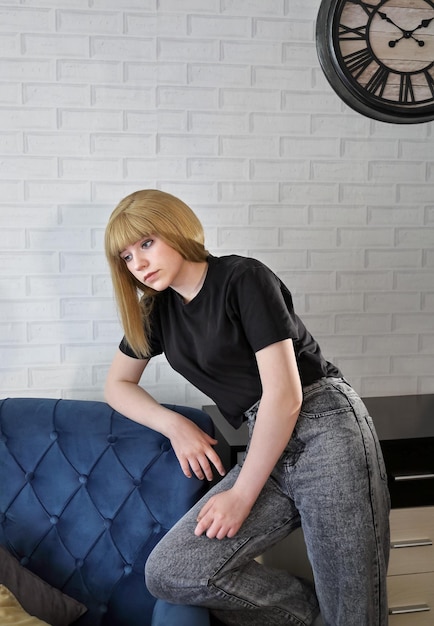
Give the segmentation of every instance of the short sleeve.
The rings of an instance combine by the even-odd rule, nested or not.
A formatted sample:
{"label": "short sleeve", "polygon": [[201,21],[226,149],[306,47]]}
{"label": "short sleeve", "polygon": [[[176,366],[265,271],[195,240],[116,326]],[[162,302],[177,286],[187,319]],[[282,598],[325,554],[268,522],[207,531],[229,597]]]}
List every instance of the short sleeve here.
{"label": "short sleeve", "polygon": [[252,348],[256,352],[271,344],[290,338],[296,341],[299,337],[297,318],[294,311],[291,293],[271,270],[262,264],[256,263],[246,267],[233,284],[233,296],[235,304],[239,312],[240,320],[247,339]]}
{"label": "short sleeve", "polygon": [[138,359],[139,358],[132,349],[127,340],[125,336],[124,336],[121,341],[119,345],[119,348],[122,353],[129,357]]}

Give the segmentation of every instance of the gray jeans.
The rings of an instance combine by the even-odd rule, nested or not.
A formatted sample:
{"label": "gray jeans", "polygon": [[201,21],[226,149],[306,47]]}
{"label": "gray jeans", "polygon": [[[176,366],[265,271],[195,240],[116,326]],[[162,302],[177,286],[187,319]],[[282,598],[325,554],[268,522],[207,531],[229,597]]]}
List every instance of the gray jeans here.
{"label": "gray jeans", "polygon": [[[372,422],[361,399],[343,379],[325,378],[304,389],[303,405],[293,435],[246,521],[234,538],[221,540],[194,536],[197,514],[211,494],[231,488],[241,469],[237,466],[175,525],[154,549],[146,564],[146,582],[151,593],[170,602],[207,606],[224,624],[236,626],[311,626],[320,608],[325,626],[386,626],[388,621],[386,578],[389,550],[389,497],[384,462]],[[303,529],[309,558],[314,573],[315,589],[307,582],[284,571],[264,566],[253,559],[301,525]],[[246,413],[252,430],[257,405]]]}

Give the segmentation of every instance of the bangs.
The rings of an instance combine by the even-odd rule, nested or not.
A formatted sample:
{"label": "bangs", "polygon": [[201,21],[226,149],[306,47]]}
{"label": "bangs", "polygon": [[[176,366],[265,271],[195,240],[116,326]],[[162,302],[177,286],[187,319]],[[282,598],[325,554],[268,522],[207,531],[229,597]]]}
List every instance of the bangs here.
{"label": "bangs", "polygon": [[139,219],[135,216],[129,215],[125,213],[120,213],[109,224],[106,230],[105,237],[105,245],[107,255],[116,258],[129,246],[135,243],[141,239],[152,234],[150,231],[150,226],[144,218]]}

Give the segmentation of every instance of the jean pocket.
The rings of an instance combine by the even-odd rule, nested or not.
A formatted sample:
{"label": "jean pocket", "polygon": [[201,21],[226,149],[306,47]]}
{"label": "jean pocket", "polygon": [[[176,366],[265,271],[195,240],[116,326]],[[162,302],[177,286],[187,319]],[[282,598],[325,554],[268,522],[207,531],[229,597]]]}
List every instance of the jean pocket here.
{"label": "jean pocket", "polygon": [[346,394],[331,383],[327,384],[305,395],[301,409],[300,415],[308,419],[317,419],[326,416],[338,415],[344,412],[352,411],[352,406]]}

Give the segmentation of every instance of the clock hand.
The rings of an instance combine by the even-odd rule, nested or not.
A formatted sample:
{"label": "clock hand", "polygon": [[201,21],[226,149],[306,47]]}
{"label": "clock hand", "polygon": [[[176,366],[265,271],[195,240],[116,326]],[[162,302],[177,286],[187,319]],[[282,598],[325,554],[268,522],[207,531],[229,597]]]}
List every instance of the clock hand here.
{"label": "clock hand", "polygon": [[404,31],[404,35],[399,38],[395,40],[390,40],[388,43],[389,47],[393,48],[394,47],[395,47],[397,43],[403,39],[408,39],[412,38],[413,39],[417,42],[420,47],[423,47],[426,43],[422,40],[417,39],[410,31]]}
{"label": "clock hand", "polygon": [[397,46],[395,45],[404,38],[404,34],[403,36],[395,40],[390,40],[388,43],[389,47],[393,48],[393,47]]}
{"label": "clock hand", "polygon": [[421,28],[428,28],[428,27],[432,21],[433,21],[434,17],[433,17],[429,19],[424,19],[416,28],[411,31],[411,33],[413,33]]}
{"label": "clock hand", "polygon": [[434,17],[433,18],[427,19],[422,20],[422,21],[416,28],[411,31],[409,31],[409,35],[408,36],[414,39],[415,39],[420,47],[423,47],[425,45],[425,41],[419,40],[415,37],[413,35],[414,32],[422,28],[428,28],[428,27],[432,21],[433,21]]}
{"label": "clock hand", "polygon": [[399,38],[395,40],[390,40],[388,44],[391,48],[395,47],[397,43],[403,39],[404,38],[409,38],[413,35],[410,32],[405,30],[395,23],[392,19],[388,17],[386,13],[379,11],[378,10],[378,15],[384,20],[393,25],[397,28],[403,33],[402,37]]}
{"label": "clock hand", "polygon": [[412,38],[417,42],[420,47],[424,47],[425,42],[416,38],[413,33],[421,28],[427,28],[431,22],[434,18],[424,19],[417,27],[412,30],[406,30],[397,25],[393,20],[388,17],[386,13],[378,11],[379,16],[384,20],[393,25],[397,28],[404,34],[399,39],[389,41],[389,47],[395,47],[397,43],[403,39],[403,38],[408,39]]}
{"label": "clock hand", "polygon": [[399,26],[392,20],[388,17],[386,13],[379,11],[378,10],[378,15],[384,20],[398,28],[404,35],[405,36],[406,31]]}

